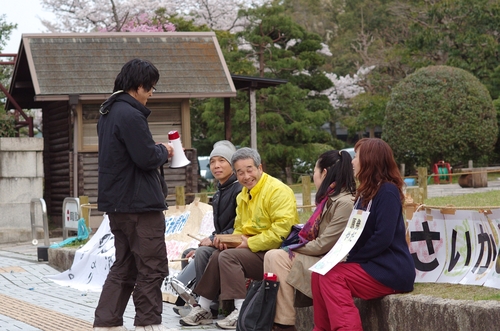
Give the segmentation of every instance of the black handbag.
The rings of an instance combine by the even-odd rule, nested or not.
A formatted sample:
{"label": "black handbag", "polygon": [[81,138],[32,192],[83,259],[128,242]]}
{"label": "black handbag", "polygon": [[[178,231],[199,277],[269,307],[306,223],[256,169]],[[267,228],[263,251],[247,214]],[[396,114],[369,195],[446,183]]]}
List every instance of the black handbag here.
{"label": "black handbag", "polygon": [[269,331],[272,329],[275,315],[277,294],[279,287],[279,281],[264,280],[258,281],[253,281],[250,283],[246,297],[242,305],[237,322],[236,331]]}

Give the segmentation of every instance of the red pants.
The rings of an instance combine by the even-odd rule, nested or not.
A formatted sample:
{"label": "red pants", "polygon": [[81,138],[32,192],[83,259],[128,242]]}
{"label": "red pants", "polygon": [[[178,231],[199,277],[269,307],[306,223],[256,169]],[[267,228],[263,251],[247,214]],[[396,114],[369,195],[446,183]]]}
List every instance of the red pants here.
{"label": "red pants", "polygon": [[359,312],[354,303],[353,297],[365,299],[373,299],[397,292],[383,285],[365,272],[357,263],[339,263],[327,273],[323,276],[314,272],[312,274],[312,287],[314,314],[314,331],[332,331],[336,330],[351,331],[363,331]]}

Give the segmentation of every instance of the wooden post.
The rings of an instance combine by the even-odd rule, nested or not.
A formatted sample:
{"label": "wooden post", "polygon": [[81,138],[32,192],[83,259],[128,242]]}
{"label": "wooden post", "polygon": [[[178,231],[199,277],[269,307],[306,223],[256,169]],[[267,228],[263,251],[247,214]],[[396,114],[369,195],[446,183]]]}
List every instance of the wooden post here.
{"label": "wooden post", "polygon": [[175,187],[176,197],[176,206],[184,206],[185,204],[185,190],[184,186],[177,186]]}
{"label": "wooden post", "polygon": [[400,170],[401,176],[404,180],[405,174],[405,163],[401,163],[400,166]]}
{"label": "wooden post", "polygon": [[256,90],[252,88],[249,88],[249,97],[250,119],[250,136],[251,134],[250,140],[251,144],[250,145],[251,148],[257,150],[257,124],[256,103]]}
{"label": "wooden post", "polygon": [[208,203],[208,194],[205,192],[201,193],[196,193],[195,195],[198,199],[199,197],[199,201],[204,203]]}
{"label": "wooden post", "polygon": [[472,177],[472,186],[473,188],[486,187],[488,186],[487,177],[487,169],[483,167],[479,168],[472,169],[473,172]]}
{"label": "wooden post", "polygon": [[[310,176],[301,176],[302,184],[302,197],[303,205],[306,206],[310,206],[311,204],[311,180]],[[311,207],[306,207],[302,209],[305,211],[303,212],[311,212]]]}
{"label": "wooden post", "polygon": [[418,170],[418,185],[421,190],[422,188],[422,200],[423,202],[426,198],[427,200],[427,176],[428,178],[427,168],[425,167],[418,167],[417,172]]}
{"label": "wooden post", "polygon": [[422,204],[423,202],[423,193],[422,195],[423,190],[419,187],[407,187],[406,191],[406,195],[411,196],[414,204]]}

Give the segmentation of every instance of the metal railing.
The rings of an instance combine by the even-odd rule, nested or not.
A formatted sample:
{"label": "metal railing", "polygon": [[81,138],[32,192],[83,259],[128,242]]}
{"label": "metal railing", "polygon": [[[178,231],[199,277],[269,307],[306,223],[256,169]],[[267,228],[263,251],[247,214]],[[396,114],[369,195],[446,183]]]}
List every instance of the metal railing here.
{"label": "metal railing", "polygon": [[[30,213],[32,233],[32,245],[38,245],[37,234],[36,228],[42,228],[44,232],[44,245],[48,247],[50,243],[49,240],[49,233],[48,224],[47,209],[46,204],[43,198],[33,198],[30,203]],[[35,215],[35,205],[39,202],[41,206],[42,220],[42,225],[36,224]]]}

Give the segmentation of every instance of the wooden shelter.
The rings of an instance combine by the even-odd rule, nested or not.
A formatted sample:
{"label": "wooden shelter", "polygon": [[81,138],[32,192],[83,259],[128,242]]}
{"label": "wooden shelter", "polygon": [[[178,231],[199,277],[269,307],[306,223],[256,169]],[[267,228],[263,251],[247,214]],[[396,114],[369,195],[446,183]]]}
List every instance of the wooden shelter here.
{"label": "wooden shelter", "polygon": [[[45,182],[44,196],[52,223],[58,224],[61,218],[63,200],[68,197],[88,196],[90,204],[97,202],[97,135],[96,126],[99,116],[99,105],[111,94],[115,78],[124,63],[134,58],[150,60],[160,70],[160,79],[147,105],[152,111],[148,121],[155,140],[164,142],[168,141],[168,131],[175,130],[179,131],[187,157],[193,162],[189,166],[179,169],[165,169],[165,177],[169,186],[169,193],[174,193],[174,186],[185,186],[187,194],[197,192],[198,168],[196,151],[191,148],[190,109],[189,98],[219,97],[224,98],[236,96],[236,91],[214,33],[210,32],[190,33],[154,33],[23,34],[9,92],[22,109],[43,109],[44,164]],[[11,109],[15,103],[8,100],[5,109]],[[169,204],[173,206],[174,200],[170,199]]]}

